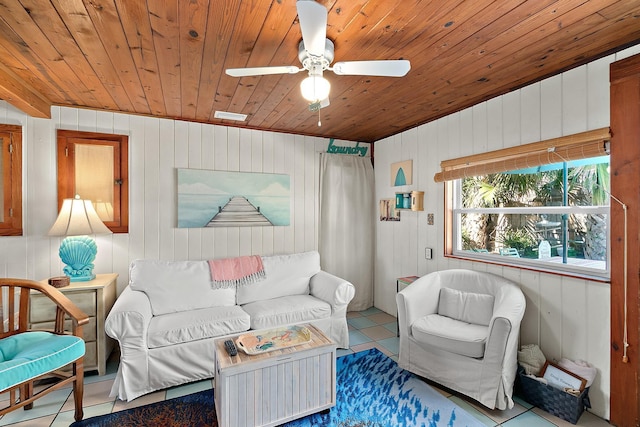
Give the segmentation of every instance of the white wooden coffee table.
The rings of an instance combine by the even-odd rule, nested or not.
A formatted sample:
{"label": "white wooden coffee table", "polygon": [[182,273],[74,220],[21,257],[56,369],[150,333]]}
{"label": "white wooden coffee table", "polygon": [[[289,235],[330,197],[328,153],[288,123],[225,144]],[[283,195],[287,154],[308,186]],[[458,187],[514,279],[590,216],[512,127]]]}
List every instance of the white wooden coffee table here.
{"label": "white wooden coffee table", "polygon": [[224,339],[215,340],[216,362],[216,370],[214,386],[215,405],[219,427],[274,426],[333,407],[336,401],[336,344],[318,329],[310,325],[305,325],[311,331],[311,340],[305,344],[255,355],[247,355],[239,349],[237,356],[229,356],[224,347]]}

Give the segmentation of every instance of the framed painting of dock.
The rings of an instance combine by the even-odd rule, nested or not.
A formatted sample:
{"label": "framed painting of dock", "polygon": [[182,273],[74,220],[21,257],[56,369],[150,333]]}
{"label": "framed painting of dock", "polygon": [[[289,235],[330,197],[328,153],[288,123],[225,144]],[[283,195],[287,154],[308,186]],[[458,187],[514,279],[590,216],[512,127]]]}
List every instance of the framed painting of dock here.
{"label": "framed painting of dock", "polygon": [[223,171],[177,168],[178,206],[177,216],[179,228],[229,227],[260,226],[285,226],[290,224],[290,175]]}

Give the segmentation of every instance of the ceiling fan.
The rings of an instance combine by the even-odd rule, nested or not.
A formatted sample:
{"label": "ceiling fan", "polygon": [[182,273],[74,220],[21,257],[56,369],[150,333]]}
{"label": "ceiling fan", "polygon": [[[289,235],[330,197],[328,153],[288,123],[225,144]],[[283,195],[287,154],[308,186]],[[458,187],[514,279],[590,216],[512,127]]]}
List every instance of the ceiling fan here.
{"label": "ceiling fan", "polygon": [[302,68],[294,65],[241,68],[230,68],[225,71],[229,76],[238,77],[283,74],[294,74],[304,70],[308,71],[309,76],[301,82],[301,88],[302,96],[310,102],[309,111],[316,111],[329,105],[330,84],[323,76],[323,71],[328,70],[338,75],[363,75],[397,77],[401,77],[407,74],[410,69],[410,62],[406,60],[381,60],[337,62],[331,67],[334,57],[334,43],[326,37],[326,31],[328,11],[325,7],[313,0],[298,0],[296,4],[302,36],[302,40],[299,45],[298,58],[302,64]]}

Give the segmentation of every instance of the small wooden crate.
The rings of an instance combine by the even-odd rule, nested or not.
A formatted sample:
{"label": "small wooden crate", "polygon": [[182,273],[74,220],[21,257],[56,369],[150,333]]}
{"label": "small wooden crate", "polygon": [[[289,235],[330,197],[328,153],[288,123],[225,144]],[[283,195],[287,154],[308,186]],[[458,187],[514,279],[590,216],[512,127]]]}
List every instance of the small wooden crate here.
{"label": "small wooden crate", "polygon": [[333,407],[336,401],[336,345],[319,330],[311,325],[306,325],[311,332],[311,339],[308,343],[297,346],[255,355],[248,355],[239,350],[238,356],[229,356],[224,347],[224,338],[215,341],[216,367],[214,398],[219,427],[274,426]]}

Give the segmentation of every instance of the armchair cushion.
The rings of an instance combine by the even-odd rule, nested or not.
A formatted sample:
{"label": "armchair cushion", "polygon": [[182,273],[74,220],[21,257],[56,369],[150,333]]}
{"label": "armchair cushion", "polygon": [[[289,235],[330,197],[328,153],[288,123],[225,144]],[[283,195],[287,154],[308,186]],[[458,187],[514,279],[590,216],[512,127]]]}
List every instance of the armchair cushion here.
{"label": "armchair cushion", "polygon": [[85,344],[81,338],[71,335],[59,335],[42,331],[20,333],[0,340],[0,391],[58,369],[85,355]]}
{"label": "armchair cushion", "polygon": [[481,358],[484,354],[486,341],[488,333],[488,327],[482,325],[472,324],[436,314],[432,314],[423,317],[414,322],[411,328],[412,333],[418,343],[439,348],[443,350],[465,356],[476,358]]}
{"label": "armchair cushion", "polygon": [[444,287],[440,289],[440,295],[438,309],[438,314],[469,323],[488,326],[493,315],[494,303],[494,296],[492,295],[469,292],[465,292],[451,288]]}

